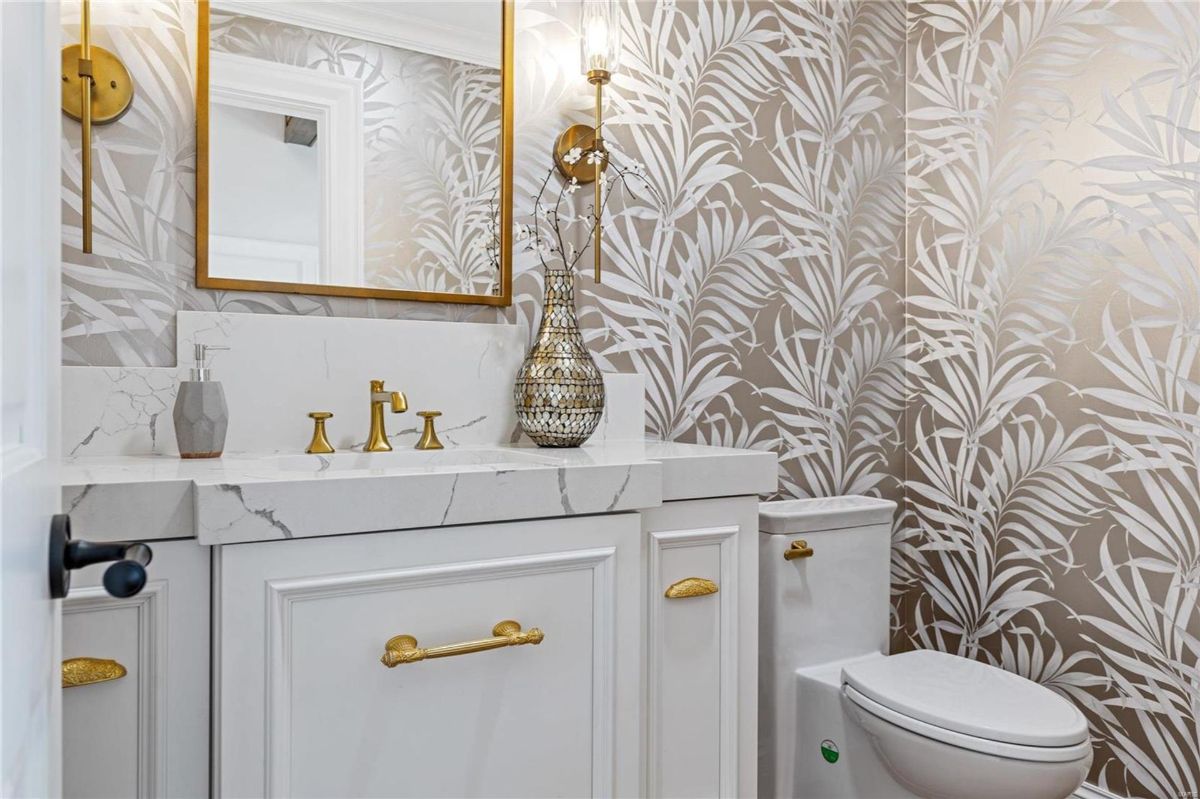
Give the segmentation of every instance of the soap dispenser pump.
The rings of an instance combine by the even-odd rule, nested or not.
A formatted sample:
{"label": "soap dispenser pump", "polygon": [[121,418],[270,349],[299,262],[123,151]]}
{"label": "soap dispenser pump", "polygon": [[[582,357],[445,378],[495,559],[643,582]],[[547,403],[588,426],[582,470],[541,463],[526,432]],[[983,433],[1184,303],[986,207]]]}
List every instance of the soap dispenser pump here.
{"label": "soap dispenser pump", "polygon": [[208,352],[218,350],[228,350],[229,347],[195,344],[194,366],[190,370],[190,380],[180,381],[173,412],[176,439],[181,459],[218,458],[223,452],[228,424],[228,410],[222,385],[219,381],[213,380],[211,370],[208,364]]}

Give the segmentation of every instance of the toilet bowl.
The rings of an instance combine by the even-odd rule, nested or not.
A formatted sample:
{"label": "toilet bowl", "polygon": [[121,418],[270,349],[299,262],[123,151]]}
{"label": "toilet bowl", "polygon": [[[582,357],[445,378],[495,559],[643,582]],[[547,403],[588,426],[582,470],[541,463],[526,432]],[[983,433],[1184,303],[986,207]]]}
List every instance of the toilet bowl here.
{"label": "toilet bowl", "polygon": [[1084,782],[1092,757],[1086,721],[1075,706],[1046,687],[991,665],[940,652],[918,651],[886,656],[891,518],[895,503],[860,496],[764,503],[760,509],[760,797],[808,799],[956,799],[967,796],[977,799],[1065,799]]}

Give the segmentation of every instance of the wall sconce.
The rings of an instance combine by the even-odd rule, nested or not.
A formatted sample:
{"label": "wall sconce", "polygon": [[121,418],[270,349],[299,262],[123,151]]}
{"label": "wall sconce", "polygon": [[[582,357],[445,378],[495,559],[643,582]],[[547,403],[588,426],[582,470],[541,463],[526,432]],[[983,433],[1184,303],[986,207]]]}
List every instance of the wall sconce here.
{"label": "wall sconce", "polygon": [[[595,88],[595,125],[578,124],[570,126],[557,138],[554,149],[555,163],[565,177],[574,178],[581,184],[594,183],[594,280],[601,283],[601,221],[603,181],[599,179],[608,165],[608,154],[602,135],[602,111],[603,89],[617,70],[620,50],[620,17],[616,0],[583,0],[581,7],[581,54],[582,70],[587,79]],[[564,158],[575,148],[596,156],[569,163]]]}
{"label": "wall sconce", "polygon": [[65,46],[62,51],[62,108],[67,117],[81,122],[83,253],[92,254],[92,125],[108,124],[120,118],[130,107],[133,95],[133,83],[129,72],[116,54],[91,44],[91,0],[81,0],[81,21],[80,44]]}

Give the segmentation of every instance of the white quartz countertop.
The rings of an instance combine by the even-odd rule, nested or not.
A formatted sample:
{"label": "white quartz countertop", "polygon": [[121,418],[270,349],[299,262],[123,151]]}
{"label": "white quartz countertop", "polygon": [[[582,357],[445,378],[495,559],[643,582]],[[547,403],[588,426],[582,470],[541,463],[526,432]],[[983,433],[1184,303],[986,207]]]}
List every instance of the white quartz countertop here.
{"label": "white quartz countertop", "polygon": [[389,453],[232,455],[210,460],[184,460],[168,456],[75,457],[64,462],[61,474],[64,510],[70,513],[77,536],[93,540],[150,540],[195,537],[203,544],[226,544],[289,538],[637,510],[674,500],[767,493],[776,487],[776,455],[767,452],[652,441],[607,441],[580,448],[559,450],[508,446],[462,447],[436,451],[399,450]]}

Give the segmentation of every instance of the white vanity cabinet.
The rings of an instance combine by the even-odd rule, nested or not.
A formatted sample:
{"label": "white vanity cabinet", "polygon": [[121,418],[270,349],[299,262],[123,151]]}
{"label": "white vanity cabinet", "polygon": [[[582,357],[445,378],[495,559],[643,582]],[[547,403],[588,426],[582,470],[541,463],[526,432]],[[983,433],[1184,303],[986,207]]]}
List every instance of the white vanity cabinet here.
{"label": "white vanity cabinet", "polygon": [[138,595],[127,598],[110,597],[101,586],[102,567],[75,572],[69,596],[63,601],[62,656],[81,683],[64,688],[62,696],[63,730],[63,796],[88,799],[208,796],[209,788],[209,549],[192,540],[154,541],[147,585]]}
{"label": "white vanity cabinet", "polygon": [[192,526],[195,539],[164,541],[147,536],[155,554],[146,590],[127,601],[107,597],[95,586],[104,570],[85,571],[64,603],[64,654],[121,660],[128,676],[64,692],[65,794],[90,797],[507,797],[641,797],[667,799],[757,796],[757,498],[776,484],[772,453],[639,440],[554,452],[496,447],[380,457],[380,467],[362,468],[358,452],[323,459],[267,456],[205,464],[138,460],[80,465],[64,499],[89,537]]}
{"label": "white vanity cabinet", "polygon": [[[640,518],[635,513],[223,546],[215,552],[215,786],[226,797],[468,797],[633,796],[639,794]],[[495,624],[506,619],[544,631],[540,642],[385,667],[380,661],[388,639],[411,634],[422,649],[489,638]]]}

